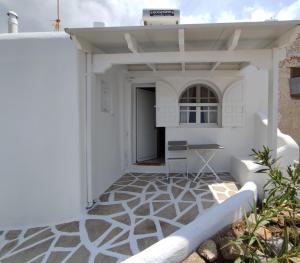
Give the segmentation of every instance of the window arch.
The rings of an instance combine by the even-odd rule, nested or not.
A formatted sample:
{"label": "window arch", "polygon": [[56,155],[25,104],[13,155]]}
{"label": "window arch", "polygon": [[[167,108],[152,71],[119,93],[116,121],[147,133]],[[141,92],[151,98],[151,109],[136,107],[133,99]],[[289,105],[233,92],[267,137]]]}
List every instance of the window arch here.
{"label": "window arch", "polygon": [[198,124],[211,126],[218,125],[219,113],[219,99],[217,94],[215,90],[207,84],[200,84],[194,84],[186,88],[182,93],[179,99],[180,118],[180,123],[193,124]]}

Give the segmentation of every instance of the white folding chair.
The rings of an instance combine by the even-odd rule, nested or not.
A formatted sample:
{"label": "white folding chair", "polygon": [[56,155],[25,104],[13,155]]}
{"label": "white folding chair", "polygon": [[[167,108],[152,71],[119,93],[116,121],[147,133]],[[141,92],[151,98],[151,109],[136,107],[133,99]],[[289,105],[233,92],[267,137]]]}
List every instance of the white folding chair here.
{"label": "white folding chair", "polygon": [[[170,163],[174,161],[184,162],[185,163],[186,177],[188,180],[188,154],[187,156],[188,146],[187,141],[168,141],[167,166],[168,171],[167,175],[167,179],[169,179],[170,175]],[[170,157],[170,152],[173,152],[177,154],[175,156],[175,154],[171,156]],[[180,155],[178,154],[179,152],[180,154]]]}

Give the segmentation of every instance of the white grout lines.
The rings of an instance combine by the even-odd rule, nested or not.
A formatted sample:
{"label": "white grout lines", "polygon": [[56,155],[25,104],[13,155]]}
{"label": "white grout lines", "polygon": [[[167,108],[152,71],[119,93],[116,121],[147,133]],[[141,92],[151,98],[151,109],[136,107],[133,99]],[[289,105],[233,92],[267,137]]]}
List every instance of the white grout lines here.
{"label": "white grout lines", "polygon": [[3,231],[0,235],[0,262],[40,262],[44,263],[57,262],[120,262],[141,251],[192,221],[206,209],[225,200],[238,191],[237,187],[230,175],[226,173],[219,174],[222,181],[217,181],[212,174],[205,174],[195,183],[190,180],[186,180],[183,175],[177,174],[168,181],[164,174],[125,174],[111,186],[81,220],[55,226],[48,226],[42,229],[31,230],[25,229],[18,231]]}

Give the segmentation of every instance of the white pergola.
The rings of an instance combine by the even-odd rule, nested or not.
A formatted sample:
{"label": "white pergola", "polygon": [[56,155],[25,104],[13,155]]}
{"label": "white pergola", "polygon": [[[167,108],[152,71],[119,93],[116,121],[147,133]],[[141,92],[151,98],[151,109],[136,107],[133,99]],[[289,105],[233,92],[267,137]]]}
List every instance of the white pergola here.
{"label": "white pergola", "polygon": [[64,29],[74,41],[79,49],[87,53],[87,82],[90,83],[89,76],[94,73],[103,73],[113,65],[125,65],[129,71],[144,71],[154,74],[160,71],[178,71],[203,70],[211,72],[229,70],[240,70],[250,64],[269,71],[268,134],[268,144],[273,149],[277,149],[277,144],[278,80],[279,63],[285,56],[286,47],[294,41],[300,32],[299,21],[266,21],[268,22],[224,23],[185,25],[141,26],[125,27],[74,28]]}

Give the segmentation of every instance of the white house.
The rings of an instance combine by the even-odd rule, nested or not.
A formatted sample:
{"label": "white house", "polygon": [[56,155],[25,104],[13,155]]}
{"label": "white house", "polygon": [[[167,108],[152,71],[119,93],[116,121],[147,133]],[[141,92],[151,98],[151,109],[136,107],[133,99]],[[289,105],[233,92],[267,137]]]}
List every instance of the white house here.
{"label": "white house", "polygon": [[[278,63],[285,58],[285,50],[297,37],[300,32],[299,21],[269,21],[250,23],[221,23],[185,25],[181,24],[119,27],[66,28],[65,32],[0,34],[0,194],[1,228],[53,224],[81,217],[89,206],[116,180],[127,172],[154,173],[166,173],[165,158],[169,155],[167,141],[186,140],[190,144],[218,144],[224,147],[212,160],[211,165],[218,172],[230,172],[241,184],[252,179],[261,187],[261,180],[251,171],[256,168],[249,156],[252,148],[259,149],[264,145],[271,146],[274,156],[281,156],[281,164],[285,165],[299,159],[298,147],[292,139],[277,130],[278,94]],[[189,153],[189,172],[198,172],[198,159],[193,153]],[[175,171],[182,169],[179,164],[171,168]]]}

